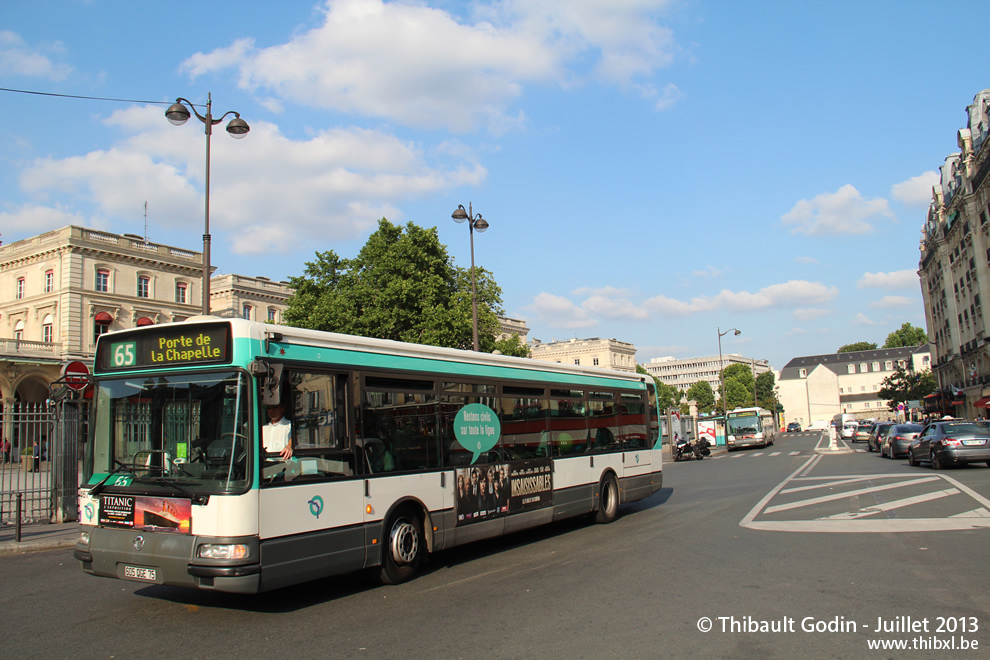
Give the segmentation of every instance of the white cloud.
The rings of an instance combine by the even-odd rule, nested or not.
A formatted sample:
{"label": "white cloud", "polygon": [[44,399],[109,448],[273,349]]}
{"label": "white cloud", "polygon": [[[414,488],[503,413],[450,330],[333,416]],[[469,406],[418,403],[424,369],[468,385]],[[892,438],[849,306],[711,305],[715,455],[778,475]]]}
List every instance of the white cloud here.
{"label": "white cloud", "polygon": [[765,287],[755,293],[724,290],[714,296],[698,296],[686,302],[664,296],[657,296],[646,301],[644,305],[649,310],[663,315],[674,316],[686,316],[694,313],[717,310],[748,311],[799,304],[821,304],[834,299],[838,292],[836,287],[814,282],[797,280]]}
{"label": "white cloud", "polygon": [[523,309],[534,316],[535,321],[562,328],[573,329],[592,327],[597,324],[596,320],[590,318],[584,310],[566,298],[545,292],[541,292],[534,297],[533,303]]}
{"label": "white cloud", "polygon": [[796,318],[800,320],[810,320],[824,316],[830,313],[831,310],[819,308],[804,308],[794,310],[793,315]]}
{"label": "white cloud", "polygon": [[907,270],[896,271],[887,273],[864,273],[863,277],[857,282],[857,288],[879,288],[888,290],[901,289],[918,289],[920,286],[920,280],[916,270],[907,269]]}
{"label": "white cloud", "polygon": [[846,184],[834,193],[825,193],[818,195],[811,200],[801,200],[780,219],[786,225],[793,225],[792,233],[797,233],[814,236],[823,235],[861,235],[874,231],[876,225],[882,218],[895,219],[886,199],[878,198],[866,201],[852,185]]}
{"label": "white cloud", "polygon": [[902,296],[885,296],[880,299],[871,303],[869,306],[880,309],[889,309],[906,307],[918,305],[918,301],[913,298]]}
{"label": "white cloud", "polygon": [[[302,245],[354,238],[370,229],[383,216],[395,221],[401,218],[401,201],[483,181],[487,174],[484,168],[466,156],[456,156],[448,147],[428,153],[421,147],[380,131],[361,129],[325,130],[305,140],[290,140],[273,124],[253,121],[250,135],[244,140],[231,140],[219,133],[214,137],[211,152],[211,228],[223,229],[221,240],[229,240],[235,253],[287,252]],[[148,200],[150,218],[166,218],[172,229],[202,233],[204,176],[202,131],[188,125],[176,128],[163,121],[160,108],[148,107],[118,111],[105,122],[131,134],[108,150],[64,159],[38,159],[25,168],[20,179],[22,189],[56,209],[63,196],[74,205],[91,202],[96,216],[139,217],[141,204]]]}
{"label": "white cloud", "polygon": [[940,182],[940,177],[938,173],[930,170],[900,183],[894,184],[891,188],[891,197],[896,200],[908,205],[919,206],[928,206],[932,200],[932,188]]}
{"label": "white cloud", "polygon": [[864,314],[860,312],[856,314],[852,322],[858,325],[878,325],[878,322],[872,320]]}
{"label": "white cloud", "polygon": [[49,55],[61,54],[64,50],[63,46],[58,42],[31,48],[18,34],[11,31],[0,31],[0,76],[19,76],[39,78],[55,81],[61,81],[68,77],[72,71],[72,67],[63,63],[53,61]]}
{"label": "white cloud", "polygon": [[692,271],[692,276],[696,278],[714,278],[718,277],[722,272],[712,265],[708,265],[705,269]]}
{"label": "white cloud", "polygon": [[101,223],[95,223],[78,212],[70,211],[57,206],[52,207],[28,204],[0,213],[0,226],[11,235],[22,233],[30,235],[56,228],[71,225],[96,227]]}
{"label": "white cloud", "polygon": [[[527,84],[573,85],[585,74],[579,67],[592,60],[593,75],[604,81],[641,90],[648,85],[641,81],[672,61],[674,48],[671,31],[658,25],[655,15],[669,0],[637,0],[606,4],[589,0],[517,0],[474,6],[478,20],[469,24],[442,10],[417,4],[374,0],[326,0],[324,25],[296,35],[284,44],[259,49],[251,39],[239,39],[228,46],[189,57],[180,68],[194,77],[230,68],[238,69],[240,87],[309,105],[362,115],[386,118],[409,126],[467,131],[481,124],[496,132],[524,122],[526,116],[509,108]],[[661,109],[675,102],[681,92],[669,84],[661,93],[651,92]]]}

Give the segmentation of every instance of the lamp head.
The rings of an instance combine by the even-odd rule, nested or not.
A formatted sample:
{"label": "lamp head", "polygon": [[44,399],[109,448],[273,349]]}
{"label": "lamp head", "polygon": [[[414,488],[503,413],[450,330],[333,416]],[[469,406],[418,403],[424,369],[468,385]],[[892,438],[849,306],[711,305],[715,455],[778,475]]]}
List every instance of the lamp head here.
{"label": "lamp head", "polygon": [[456,222],[461,223],[468,219],[467,213],[463,206],[464,205],[459,205],[457,209],[453,212],[452,217]]}
{"label": "lamp head", "polygon": [[245,137],[250,130],[250,128],[246,121],[242,120],[238,114],[235,118],[230,121],[226,127],[226,130],[230,136],[236,139],[241,139]]}
{"label": "lamp head", "polygon": [[479,232],[483,232],[489,228],[489,224],[479,213],[476,219],[473,224],[473,229]]}
{"label": "lamp head", "polygon": [[737,329],[735,329],[734,334],[735,335],[737,336],[741,334],[741,331]]}
{"label": "lamp head", "polygon": [[190,112],[182,103],[176,102],[167,109],[165,115],[169,122],[177,126],[183,125],[190,118]]}

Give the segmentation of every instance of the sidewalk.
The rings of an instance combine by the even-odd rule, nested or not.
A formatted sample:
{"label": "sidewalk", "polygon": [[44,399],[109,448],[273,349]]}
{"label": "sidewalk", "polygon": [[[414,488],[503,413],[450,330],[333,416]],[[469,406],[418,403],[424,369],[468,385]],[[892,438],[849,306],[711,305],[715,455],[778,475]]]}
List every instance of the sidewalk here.
{"label": "sidewalk", "polygon": [[21,542],[15,541],[16,530],[14,525],[6,525],[0,526],[0,556],[7,555],[74,547],[79,534],[79,524],[75,522],[56,524],[42,524],[22,525],[21,530]]}

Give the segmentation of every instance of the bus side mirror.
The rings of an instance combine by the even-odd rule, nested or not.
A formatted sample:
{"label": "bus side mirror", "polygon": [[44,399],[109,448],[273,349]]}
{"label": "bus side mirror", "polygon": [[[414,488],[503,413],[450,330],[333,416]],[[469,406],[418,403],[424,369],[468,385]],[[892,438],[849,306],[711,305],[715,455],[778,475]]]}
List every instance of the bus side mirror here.
{"label": "bus side mirror", "polygon": [[283,365],[279,364],[272,365],[260,360],[256,360],[252,365],[252,373],[258,375],[261,387],[262,399],[263,406],[278,405],[281,401],[280,383],[283,371]]}

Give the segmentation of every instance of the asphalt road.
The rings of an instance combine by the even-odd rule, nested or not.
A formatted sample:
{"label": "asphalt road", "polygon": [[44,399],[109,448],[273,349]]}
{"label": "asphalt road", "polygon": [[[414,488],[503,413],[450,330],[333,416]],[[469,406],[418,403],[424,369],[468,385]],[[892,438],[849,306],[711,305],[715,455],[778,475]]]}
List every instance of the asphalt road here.
{"label": "asphalt road", "polygon": [[[937,657],[946,653],[935,645],[977,643],[979,648],[953,651],[953,657],[978,657],[990,646],[987,556],[990,521],[990,469],[982,466],[946,471],[916,468],[866,452],[817,455],[818,433],[784,435],[773,448],[740,451],[701,461],[665,465],[664,489],[649,500],[621,508],[621,517],[609,526],[573,521],[437,554],[419,579],[394,587],[373,586],[363,574],[330,579],[255,597],[214,594],[95,578],[83,574],[66,550],[0,557],[0,603],[6,656],[102,658],[159,657],[567,658],[640,657],[794,658],[799,657]],[[871,650],[869,644],[885,640],[906,641],[909,650]]]}

